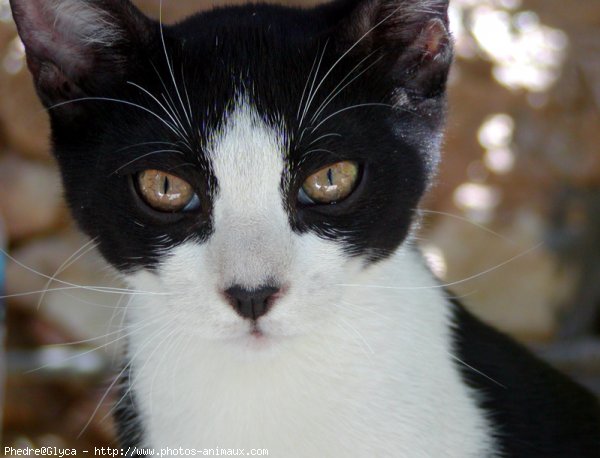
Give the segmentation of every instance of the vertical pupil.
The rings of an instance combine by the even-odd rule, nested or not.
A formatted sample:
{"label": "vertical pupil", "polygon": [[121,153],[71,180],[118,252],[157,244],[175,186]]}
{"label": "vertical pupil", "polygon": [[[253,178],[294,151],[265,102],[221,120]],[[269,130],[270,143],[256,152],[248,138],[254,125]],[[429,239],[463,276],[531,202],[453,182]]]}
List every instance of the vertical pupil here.
{"label": "vertical pupil", "polygon": [[330,186],[334,185],[333,184],[333,175],[332,170],[330,167],[327,172],[327,176],[329,183]]}
{"label": "vertical pupil", "polygon": [[167,194],[167,193],[169,189],[169,181],[168,177],[165,176],[164,178],[163,185],[163,194]]}

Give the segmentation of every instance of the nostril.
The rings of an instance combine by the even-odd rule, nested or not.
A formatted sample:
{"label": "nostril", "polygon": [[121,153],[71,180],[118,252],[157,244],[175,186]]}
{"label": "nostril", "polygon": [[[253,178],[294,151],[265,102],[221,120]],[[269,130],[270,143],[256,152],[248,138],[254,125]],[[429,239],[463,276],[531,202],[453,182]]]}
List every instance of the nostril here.
{"label": "nostril", "polygon": [[262,286],[257,288],[251,289],[239,285],[235,285],[223,291],[229,302],[237,313],[244,318],[256,320],[267,313],[272,303],[272,296],[279,292],[280,288],[275,286]]}

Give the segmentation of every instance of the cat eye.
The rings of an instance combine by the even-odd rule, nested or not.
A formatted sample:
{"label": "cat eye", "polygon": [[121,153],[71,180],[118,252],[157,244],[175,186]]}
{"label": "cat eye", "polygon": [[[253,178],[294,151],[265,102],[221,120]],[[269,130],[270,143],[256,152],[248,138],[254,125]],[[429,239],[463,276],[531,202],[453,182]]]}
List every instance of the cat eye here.
{"label": "cat eye", "polygon": [[199,199],[190,184],[184,180],[174,175],[158,170],[150,169],[140,172],[137,176],[137,188],[141,197],[149,206],[158,211],[163,212],[177,212],[193,210],[199,208]]}
{"label": "cat eye", "polygon": [[299,198],[302,203],[325,204],[331,204],[339,202],[347,198],[355,189],[358,181],[359,173],[359,165],[353,161],[342,161],[330,165],[321,169],[306,179],[301,189]]}

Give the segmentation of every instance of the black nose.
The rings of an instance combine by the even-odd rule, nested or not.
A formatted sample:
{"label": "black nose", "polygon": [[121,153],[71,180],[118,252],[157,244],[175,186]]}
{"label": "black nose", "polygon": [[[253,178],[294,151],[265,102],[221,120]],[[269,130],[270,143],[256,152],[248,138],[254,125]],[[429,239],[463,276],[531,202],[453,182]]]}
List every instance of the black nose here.
{"label": "black nose", "polygon": [[242,286],[235,285],[225,290],[225,294],[236,312],[244,318],[249,318],[255,320],[267,313],[271,304],[273,295],[279,291],[279,287],[269,286],[263,286],[256,289],[248,289]]}

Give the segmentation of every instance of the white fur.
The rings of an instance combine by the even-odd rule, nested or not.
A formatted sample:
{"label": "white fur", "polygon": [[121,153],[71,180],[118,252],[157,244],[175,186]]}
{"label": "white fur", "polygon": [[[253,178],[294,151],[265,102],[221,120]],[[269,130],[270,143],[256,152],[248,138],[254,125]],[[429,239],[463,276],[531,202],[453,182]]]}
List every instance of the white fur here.
{"label": "white fur", "polygon": [[35,46],[48,46],[52,44],[52,52],[66,55],[71,54],[82,54],[88,46],[93,45],[110,46],[122,39],[122,31],[108,12],[100,8],[89,0],[28,0],[19,2],[18,9],[24,19],[27,40]]}
{"label": "white fur", "polygon": [[52,2],[46,7],[55,19],[54,27],[75,34],[86,44],[97,44],[109,46],[121,38],[121,30],[116,26],[115,21],[105,10],[94,7],[93,2],[78,0],[63,0]]}
{"label": "white fur", "polygon": [[[390,259],[364,269],[360,260],[347,258],[335,242],[323,240],[312,234],[297,235],[290,229],[280,190],[285,140],[281,127],[266,125],[246,103],[236,109],[221,132],[217,133],[208,151],[219,185],[214,211],[214,234],[203,244],[191,241],[174,249],[155,273],[143,271],[129,277],[132,287],[163,293],[159,296],[138,295],[129,311],[129,319],[136,331],[131,335],[129,353],[132,364],[131,383],[145,435],[140,445],[154,447],[184,447],[267,448],[272,457],[493,457],[494,445],[487,422],[476,404],[475,394],[462,382],[456,362],[452,357],[451,315],[439,288],[413,288],[436,284],[412,250],[404,248]],[[240,318],[219,292],[236,282],[252,288],[270,280],[287,285],[287,292],[259,322],[263,337],[251,336],[251,323]],[[370,288],[372,284],[393,286],[401,289]]]}

